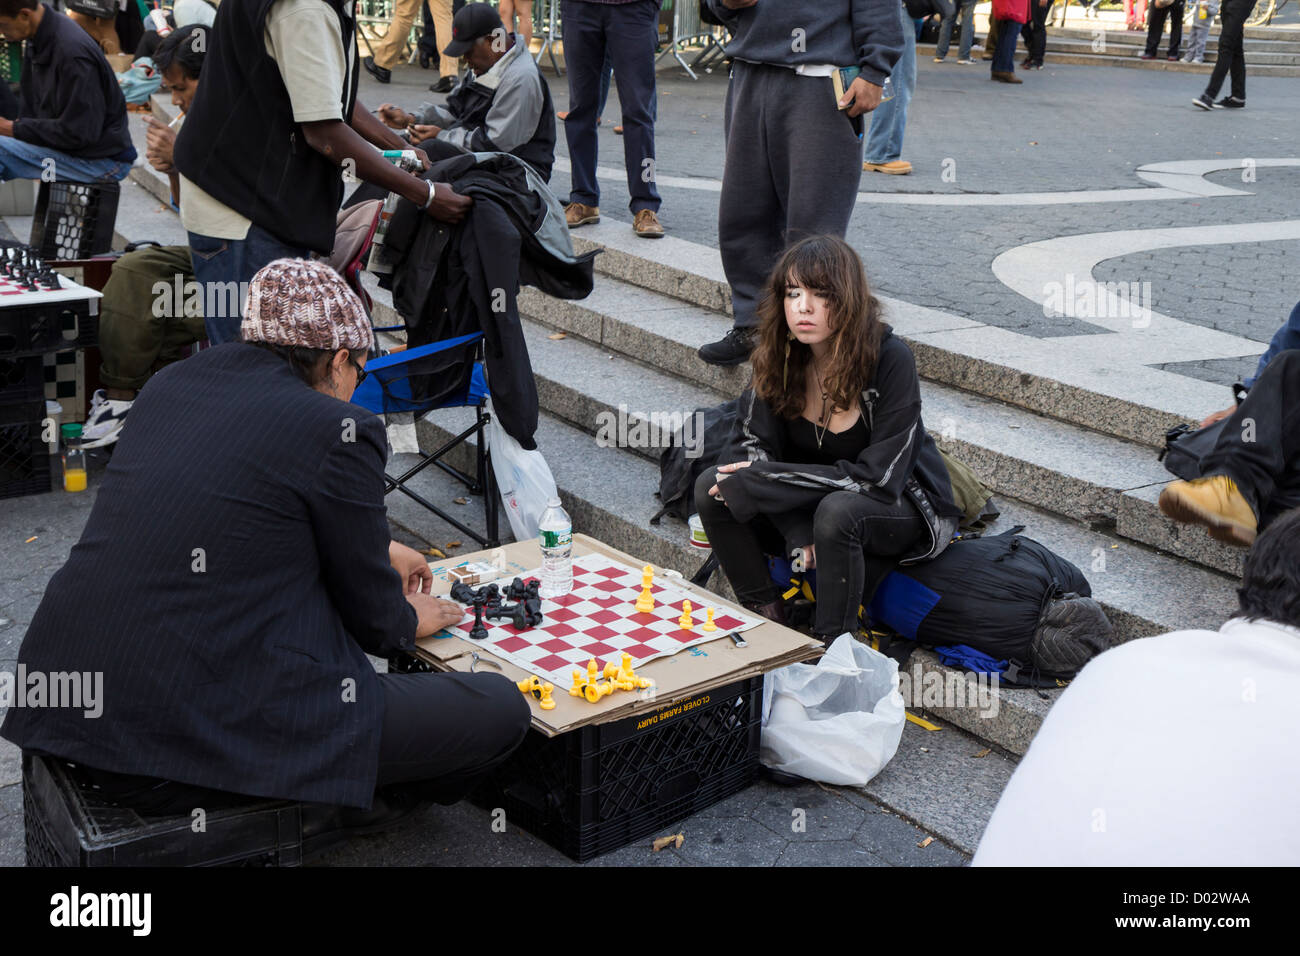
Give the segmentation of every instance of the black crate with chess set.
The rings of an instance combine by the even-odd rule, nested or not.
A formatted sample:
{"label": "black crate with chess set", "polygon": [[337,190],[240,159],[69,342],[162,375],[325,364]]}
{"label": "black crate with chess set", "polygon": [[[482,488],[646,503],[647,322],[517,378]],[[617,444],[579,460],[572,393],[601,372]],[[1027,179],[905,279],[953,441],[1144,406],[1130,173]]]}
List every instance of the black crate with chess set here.
{"label": "black crate with chess set", "polygon": [[[654,681],[653,688],[598,700],[571,694],[569,684],[552,684],[555,707],[546,710],[535,694],[529,696],[532,724],[520,747],[476,787],[471,801],[490,811],[503,810],[506,826],[519,826],[581,863],[646,838],[750,786],[758,775],[764,672],[817,655],[821,643],[761,618],[738,634],[726,626],[710,641],[638,665],[636,673]],[[488,645],[453,635],[420,640],[414,653],[389,659],[389,671],[497,672],[516,682],[537,677],[516,660],[492,654]],[[448,588],[458,567],[482,567],[500,561],[503,582],[539,566],[541,553],[535,540],[457,557],[458,565],[433,564],[434,594]],[[717,607],[720,619],[742,612],[716,595],[675,575],[654,571],[654,582],[689,595],[698,611]],[[637,570],[646,563],[585,535],[574,533],[574,562],[596,556]],[[546,637],[560,634],[552,626],[559,621],[572,642],[584,633],[576,618],[555,616],[535,628]],[[618,603],[604,606],[617,615],[627,594],[619,591]]]}
{"label": "black crate with chess set", "polygon": [[200,830],[191,815],[146,819],[101,797],[69,762],[25,753],[23,759],[23,800],[27,866],[41,867],[166,866],[298,866],[302,863],[304,804],[283,801],[250,801],[247,805],[205,813]]}

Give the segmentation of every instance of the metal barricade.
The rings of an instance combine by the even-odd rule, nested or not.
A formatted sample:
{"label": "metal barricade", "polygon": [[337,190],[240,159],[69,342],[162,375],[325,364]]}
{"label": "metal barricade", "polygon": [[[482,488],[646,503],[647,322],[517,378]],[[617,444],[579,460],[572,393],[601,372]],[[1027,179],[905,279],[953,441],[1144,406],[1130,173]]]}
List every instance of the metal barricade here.
{"label": "metal barricade", "polygon": [[[699,17],[698,0],[668,0],[673,6],[673,36],[669,44],[658,56],[656,61],[671,54],[692,79],[699,79],[694,69],[708,64],[707,69],[711,69],[714,61],[719,60],[724,56],[721,40],[726,38],[724,28],[710,26],[702,23]],[[698,41],[703,47],[692,62],[688,64],[682,50]]]}

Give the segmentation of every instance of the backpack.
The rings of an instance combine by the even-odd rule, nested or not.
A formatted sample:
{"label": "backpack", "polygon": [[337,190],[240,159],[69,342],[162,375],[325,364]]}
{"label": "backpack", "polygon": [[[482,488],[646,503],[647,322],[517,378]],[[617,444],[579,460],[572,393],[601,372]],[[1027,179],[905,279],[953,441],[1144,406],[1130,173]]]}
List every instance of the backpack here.
{"label": "backpack", "polygon": [[685,425],[674,433],[671,445],[661,453],[660,463],[661,475],[660,486],[656,495],[663,505],[650,520],[652,524],[658,524],[663,515],[668,514],[685,521],[694,513],[694,485],[700,474],[717,464],[719,456],[728,443],[738,415],[739,399],[734,399],[714,407],[697,409],[690,419],[692,433],[687,436]]}
{"label": "backpack", "polygon": [[959,538],[934,560],[897,569],[884,579],[867,610],[874,625],[884,625],[903,636],[930,646],[966,645],[996,660],[1010,662],[1004,678],[1009,682],[1032,684],[1072,678],[1087,661],[1113,645],[1112,628],[1100,606],[1091,597],[1091,586],[1078,568],[1043,545],[1018,533],[1023,527],[1016,527],[996,536]]}

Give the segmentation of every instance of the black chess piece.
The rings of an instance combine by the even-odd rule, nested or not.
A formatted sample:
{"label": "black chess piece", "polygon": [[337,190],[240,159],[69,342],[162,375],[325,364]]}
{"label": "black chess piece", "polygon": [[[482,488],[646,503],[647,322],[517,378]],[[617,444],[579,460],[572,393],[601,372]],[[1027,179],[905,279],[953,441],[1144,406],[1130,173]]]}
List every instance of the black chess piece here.
{"label": "black chess piece", "polygon": [[473,606],[475,617],[475,622],[468,635],[469,639],[477,641],[481,641],[486,640],[488,633],[483,621],[483,605],[480,601],[476,600]]}
{"label": "black chess piece", "polygon": [[476,596],[475,591],[468,585],[461,581],[457,581],[450,589],[449,596],[454,600],[462,604],[472,604]]}

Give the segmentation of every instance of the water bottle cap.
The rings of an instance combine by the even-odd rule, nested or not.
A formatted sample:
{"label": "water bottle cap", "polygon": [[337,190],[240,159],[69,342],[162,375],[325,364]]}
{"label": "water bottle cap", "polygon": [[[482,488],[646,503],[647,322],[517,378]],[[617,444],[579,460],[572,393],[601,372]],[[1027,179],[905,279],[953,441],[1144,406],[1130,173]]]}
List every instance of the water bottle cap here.
{"label": "water bottle cap", "polygon": [[82,434],[83,426],[78,423],[61,424],[60,431],[63,438],[79,438]]}
{"label": "water bottle cap", "polygon": [[547,508],[557,508],[561,507],[561,501],[559,497],[550,497],[547,502]]}

